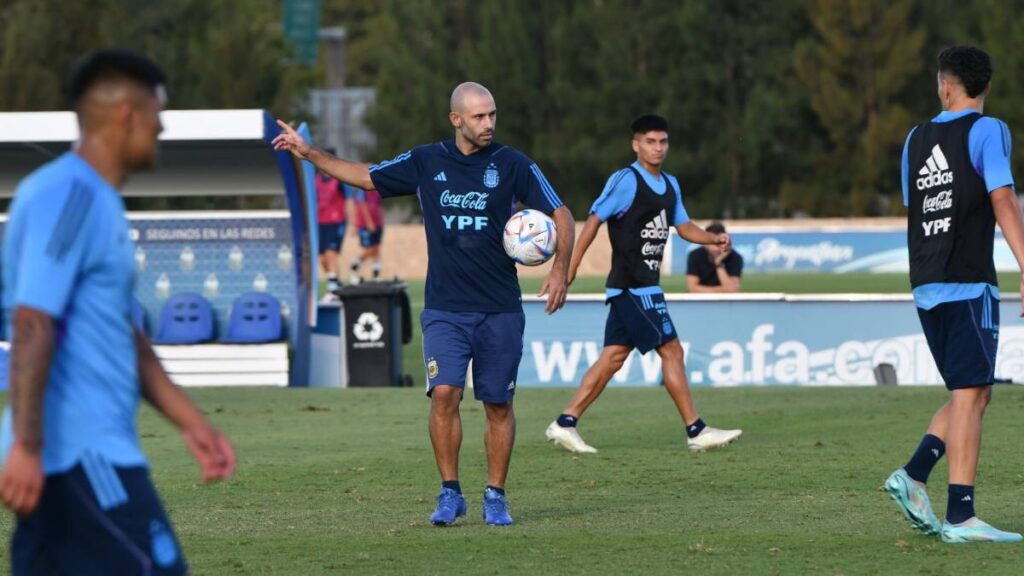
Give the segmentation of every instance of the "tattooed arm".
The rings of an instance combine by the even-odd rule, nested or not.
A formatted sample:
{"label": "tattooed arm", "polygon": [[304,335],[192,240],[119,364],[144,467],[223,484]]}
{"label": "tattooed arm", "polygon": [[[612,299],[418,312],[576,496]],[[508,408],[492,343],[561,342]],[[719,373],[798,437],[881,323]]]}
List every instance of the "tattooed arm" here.
{"label": "tattooed arm", "polygon": [[17,307],[13,319],[13,340],[10,352],[10,401],[13,413],[14,441],[7,459],[0,482],[0,498],[6,506],[19,515],[27,516],[36,508],[42,491],[44,479],[41,460],[43,399],[54,349],[54,337],[53,320],[47,313],[25,307]]}

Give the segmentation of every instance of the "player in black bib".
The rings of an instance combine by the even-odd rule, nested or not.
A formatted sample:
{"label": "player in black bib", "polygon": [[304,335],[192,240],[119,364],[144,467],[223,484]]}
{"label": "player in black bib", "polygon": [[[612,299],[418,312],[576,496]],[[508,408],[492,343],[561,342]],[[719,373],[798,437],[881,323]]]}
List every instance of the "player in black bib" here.
{"label": "player in black bib", "polygon": [[661,359],[665,387],[674,401],[686,428],[688,448],[695,451],[726,445],[741,436],[742,430],[722,430],[706,426],[693,405],[685,371],[683,352],[659,285],[661,260],[673,226],[686,241],[730,247],[729,235],[709,233],[690,222],[682,204],[679,185],[674,177],[660,170],[668,149],[668,122],[659,116],[644,115],[632,124],[632,145],[638,161],[612,175],[600,197],[596,201],[581,233],[578,246],[570,264],[569,281],[573,280],[583,256],[603,223],[607,221],[612,248],[612,266],[606,285],[607,303],[610,307],[605,333],[604,349],[596,363],[587,371],[573,399],[560,416],[547,427],[546,437],[573,452],[597,452],[582,440],[576,428],[578,419],[597,398],[634,348],[643,353],[656,349]]}
{"label": "player in black bib", "polygon": [[[1024,267],[1024,231],[1010,167],[1011,136],[1004,122],[981,115],[993,72],[988,54],[972,46],[954,46],[940,53],[938,65],[938,93],[944,110],[929,122],[916,126],[908,135],[902,158],[903,201],[908,210],[908,240],[910,277],[918,313],[928,346],[951,397],[932,417],[925,436],[907,464],[890,475],[884,486],[915,528],[948,542],[1021,542],[1021,534],[997,530],[976,517],[974,485],[980,450],[982,420],[994,382],[999,329],[999,293],[993,257],[994,228],[997,221],[1022,271]],[[948,456],[949,478],[946,518],[941,524],[932,510],[925,488],[930,472],[945,452]]]}

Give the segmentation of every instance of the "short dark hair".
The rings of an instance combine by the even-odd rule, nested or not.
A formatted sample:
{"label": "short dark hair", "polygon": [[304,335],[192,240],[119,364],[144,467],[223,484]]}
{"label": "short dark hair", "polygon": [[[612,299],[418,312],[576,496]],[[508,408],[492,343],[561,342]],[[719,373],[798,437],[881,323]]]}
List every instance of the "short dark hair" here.
{"label": "short dark hair", "polygon": [[706,226],[705,230],[710,233],[719,234],[725,234],[726,230],[723,223],[719,221],[713,221]]}
{"label": "short dark hair", "polygon": [[631,129],[633,135],[644,134],[653,131],[658,131],[669,132],[669,125],[666,119],[660,116],[651,114],[647,114],[637,118],[632,122]]}
{"label": "short dark hair", "polygon": [[969,97],[974,98],[983,93],[991,80],[993,70],[990,57],[986,52],[974,46],[962,45],[957,45],[946,48],[938,55],[938,69],[940,73],[954,75],[964,87]]}
{"label": "short dark hair", "polygon": [[157,86],[167,83],[167,77],[163,69],[151,59],[132,51],[120,49],[101,49],[90,52],[77,61],[72,70],[70,80],[69,93],[72,104],[76,104],[82,97],[98,80],[117,75],[128,77],[155,92]]}

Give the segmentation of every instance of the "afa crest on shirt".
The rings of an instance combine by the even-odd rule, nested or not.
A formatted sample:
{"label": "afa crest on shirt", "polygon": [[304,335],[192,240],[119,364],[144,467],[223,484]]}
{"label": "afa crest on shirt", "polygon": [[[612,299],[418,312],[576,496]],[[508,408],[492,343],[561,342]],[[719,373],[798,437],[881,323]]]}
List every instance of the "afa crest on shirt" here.
{"label": "afa crest on shirt", "polygon": [[434,358],[430,358],[427,365],[427,370],[428,378],[433,379],[438,375],[438,366],[437,362]]}
{"label": "afa crest on shirt", "polygon": [[497,187],[499,183],[499,176],[497,168],[495,164],[491,163],[488,167],[484,174],[483,182],[486,187],[491,188]]}

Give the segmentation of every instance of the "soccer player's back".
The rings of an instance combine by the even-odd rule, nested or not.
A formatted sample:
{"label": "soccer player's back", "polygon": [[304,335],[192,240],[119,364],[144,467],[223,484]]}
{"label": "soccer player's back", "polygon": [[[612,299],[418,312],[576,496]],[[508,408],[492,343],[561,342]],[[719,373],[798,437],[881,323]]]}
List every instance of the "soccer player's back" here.
{"label": "soccer player's back", "polygon": [[[902,161],[903,202],[908,208],[908,245],[911,285],[923,331],[951,399],[934,413],[926,433],[906,465],[891,473],[884,486],[915,529],[949,542],[1021,542],[1022,535],[993,528],[975,516],[975,479],[980,447],[982,417],[991,398],[999,330],[999,294],[993,258],[994,227],[997,221],[1023,273],[1024,269],[1024,228],[1010,170],[1010,134],[1003,122],[982,115],[985,99],[989,91],[992,69],[988,55],[973,46],[953,46],[938,55],[938,93],[944,110],[930,121],[914,128],[907,138]],[[941,524],[932,509],[925,487],[931,472],[943,455],[948,454],[949,476],[946,518]]]}

